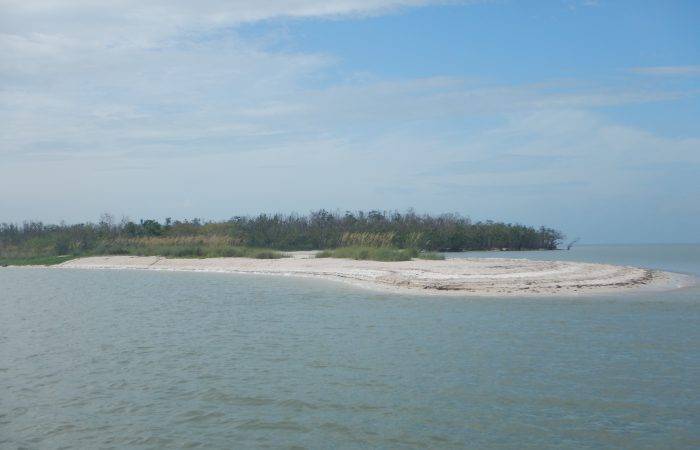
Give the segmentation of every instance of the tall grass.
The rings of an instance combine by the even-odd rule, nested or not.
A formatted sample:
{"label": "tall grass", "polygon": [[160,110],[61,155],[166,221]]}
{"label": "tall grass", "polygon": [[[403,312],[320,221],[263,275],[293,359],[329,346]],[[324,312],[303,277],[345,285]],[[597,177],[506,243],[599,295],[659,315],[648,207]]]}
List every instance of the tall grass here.
{"label": "tall grass", "polygon": [[117,239],[100,243],[91,253],[96,254],[154,256],[160,256],[178,258],[242,257],[261,259],[270,259],[283,258],[283,254],[274,250],[236,245],[226,236],[205,236],[201,237],[191,236],[183,237],[148,237]]}
{"label": "tall grass", "polygon": [[155,245],[155,246],[131,248],[126,254],[145,256],[160,256],[176,258],[203,258],[226,257],[240,257],[262,259],[272,259],[283,258],[283,254],[274,250],[246,247],[209,247],[201,245]]}
{"label": "tall grass", "polygon": [[391,232],[344,232],[341,237],[341,247],[389,247],[393,245],[394,239],[397,233]]}
{"label": "tall grass", "polygon": [[438,253],[423,253],[413,249],[400,249],[389,247],[350,246],[352,247],[342,247],[327,250],[317,253],[316,258],[339,258],[359,260],[392,261],[409,261],[414,258],[425,259],[444,259],[444,256]]}

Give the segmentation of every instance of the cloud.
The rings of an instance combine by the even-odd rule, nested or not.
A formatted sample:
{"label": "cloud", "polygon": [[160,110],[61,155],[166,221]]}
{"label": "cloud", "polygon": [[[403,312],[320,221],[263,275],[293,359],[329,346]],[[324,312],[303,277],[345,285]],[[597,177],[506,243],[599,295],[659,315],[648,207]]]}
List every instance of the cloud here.
{"label": "cloud", "polygon": [[4,88],[0,91],[2,130],[0,156],[14,160],[25,158],[63,158],[118,154],[141,155],[252,150],[277,146],[280,139],[304,141],[303,133],[313,129],[294,117],[310,119],[322,109],[308,103],[306,94],[319,98],[318,92],[305,87],[334,62],[332,55],[270,51],[259,44],[240,38],[234,29],[239,24],[282,17],[323,18],[377,14],[405,7],[414,7],[436,2],[426,0],[252,1],[171,1],[140,2],[128,0],[95,3],[87,1],[24,1],[2,0],[0,24],[0,75]]}
{"label": "cloud", "polygon": [[447,2],[431,0],[272,0],[202,0],[195,2],[184,0],[154,0],[146,2],[135,0],[115,0],[107,2],[96,2],[88,0],[34,0],[30,2],[14,0],[1,0],[0,4],[3,14],[0,25],[4,33],[12,35],[32,35],[36,36],[59,35],[69,39],[89,36],[96,42],[103,44],[107,43],[119,46],[148,46],[169,35],[207,31],[253,22],[278,18],[330,18],[344,16],[360,16],[384,13],[400,8],[415,7]]}
{"label": "cloud", "polygon": [[244,39],[235,32],[236,24],[282,17],[326,17],[378,13],[435,2],[419,0],[266,1],[250,2],[203,1],[143,2],[128,0],[96,3],[87,1],[23,1],[3,0],[0,73],[4,88],[0,93],[0,119],[3,133],[0,139],[0,156],[9,162],[29,159],[126,158],[180,157],[309,147],[309,141],[332,142],[345,148],[364,148],[363,142],[396,140],[412,132],[406,128],[430,127],[436,137],[433,145],[446,145],[439,136],[455,132],[455,122],[504,121],[504,117],[525,111],[572,110],[650,102],[681,97],[683,92],[658,92],[630,87],[623,89],[561,85],[472,85],[459,78],[434,77],[386,81],[369,78],[358,81],[351,74],[320,84],[335,63],[333,55],[271,51],[262,44]]}
{"label": "cloud", "polygon": [[[191,214],[215,218],[238,212],[305,210],[321,206],[349,208],[402,208],[413,206],[421,210],[473,212],[479,216],[564,226],[558,219],[567,216],[574,231],[580,217],[600,217],[600,211],[621,204],[639,204],[643,213],[679,199],[677,178],[691,179],[700,163],[700,139],[662,136],[638,127],[620,124],[606,114],[610,108],[686,98],[696,93],[680,90],[661,90],[630,76],[622,85],[591,81],[544,82],[533,84],[476,83],[460,77],[435,77],[390,79],[339,72],[335,55],[295,51],[278,51],[237,34],[238,24],[280,18],[329,18],[371,15],[429,3],[421,1],[365,1],[167,2],[10,1],[0,1],[0,53],[0,162],[0,190],[14,194],[0,199],[3,220],[22,220],[41,210],[44,217],[92,219],[107,208],[134,216],[175,215],[186,196]],[[694,74],[697,66],[634,69],[639,74]],[[689,181],[682,197],[690,200],[700,195]]]}
{"label": "cloud", "polygon": [[696,65],[688,65],[684,66],[666,66],[644,67],[639,67],[631,69],[632,72],[637,74],[657,76],[696,76],[700,75],[700,66]]}

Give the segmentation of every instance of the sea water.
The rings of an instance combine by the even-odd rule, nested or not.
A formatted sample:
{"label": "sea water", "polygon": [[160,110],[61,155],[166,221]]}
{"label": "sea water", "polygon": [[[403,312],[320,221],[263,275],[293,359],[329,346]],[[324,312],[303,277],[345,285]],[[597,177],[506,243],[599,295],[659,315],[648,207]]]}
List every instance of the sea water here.
{"label": "sea water", "polygon": [[[583,297],[516,298],[426,297],[374,292],[324,280],[251,275],[52,269],[0,268],[0,448],[388,448],[676,448],[700,447],[700,288],[694,287],[671,291]],[[576,247],[570,251],[467,253],[449,257],[526,257],[532,259],[565,259],[644,266],[700,275],[700,246],[642,246]]]}

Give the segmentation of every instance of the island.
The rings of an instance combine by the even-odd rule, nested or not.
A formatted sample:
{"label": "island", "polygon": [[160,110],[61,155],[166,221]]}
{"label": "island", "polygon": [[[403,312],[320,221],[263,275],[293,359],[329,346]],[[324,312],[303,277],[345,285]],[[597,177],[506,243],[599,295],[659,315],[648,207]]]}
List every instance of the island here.
{"label": "island", "polygon": [[255,274],[321,278],[349,283],[367,288],[410,293],[460,295],[579,295],[648,288],[672,288],[688,284],[688,278],[681,275],[641,268],[579,262],[497,258],[470,258],[467,252],[456,258],[444,258],[447,253],[474,250],[557,250],[565,236],[554,229],[488,221],[478,223],[454,214],[420,215],[413,212],[358,212],[332,213],[322,210],[305,215],[260,215],[253,217],[238,216],[219,222],[196,219],[180,221],[147,219],[137,223],[125,218],[117,222],[109,215],[104,215],[99,223],[47,225],[37,222],[0,225],[0,266],[49,266],[60,269],[126,269]]}

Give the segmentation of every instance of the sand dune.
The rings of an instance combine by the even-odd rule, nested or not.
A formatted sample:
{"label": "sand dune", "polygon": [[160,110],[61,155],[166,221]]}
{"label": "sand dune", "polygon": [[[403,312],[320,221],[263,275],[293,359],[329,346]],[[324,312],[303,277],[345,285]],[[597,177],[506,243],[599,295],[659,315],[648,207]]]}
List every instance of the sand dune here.
{"label": "sand dune", "polygon": [[331,258],[315,259],[310,252],[291,252],[288,258],[268,260],[243,258],[171,259],[159,257],[111,256],[79,258],[53,267],[81,269],[140,269],[147,270],[261,274],[287,276],[316,277],[340,281],[370,288],[412,293],[467,295],[560,295],[601,293],[645,288],[670,289],[689,284],[690,278],[682,275],[631,267],[573,262],[490,258],[475,259],[419,260],[395,262],[361,261]]}

